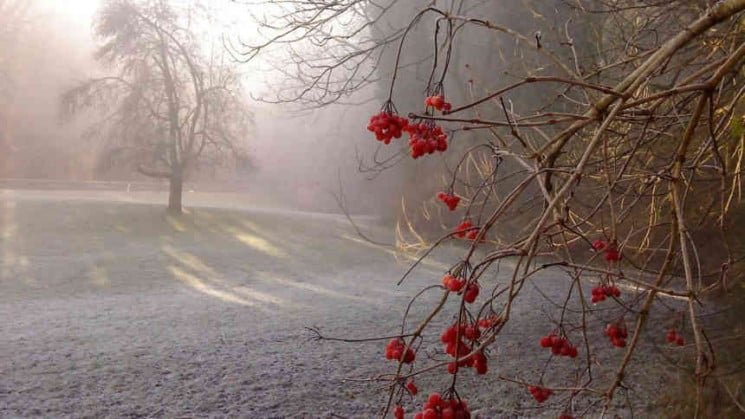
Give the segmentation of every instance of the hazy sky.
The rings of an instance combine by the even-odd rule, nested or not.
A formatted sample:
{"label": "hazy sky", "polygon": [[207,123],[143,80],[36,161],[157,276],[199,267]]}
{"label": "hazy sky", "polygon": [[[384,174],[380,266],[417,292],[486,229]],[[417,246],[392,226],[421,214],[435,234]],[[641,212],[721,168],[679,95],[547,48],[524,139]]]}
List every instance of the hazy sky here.
{"label": "hazy sky", "polygon": [[77,23],[81,24],[81,28],[87,30],[90,28],[91,17],[95,12],[100,3],[100,0],[40,0],[40,4],[46,9],[69,18]]}
{"label": "hazy sky", "polygon": [[[267,6],[241,4],[226,0],[201,0],[203,4],[208,6],[219,23],[213,27],[204,27],[200,34],[209,50],[208,44],[222,48],[220,39],[224,36],[234,41],[240,36],[241,40],[257,39],[256,26],[253,22],[248,11],[258,12],[265,10]],[[50,13],[60,18],[64,25],[70,23],[67,34],[71,39],[86,40],[92,44],[81,46],[85,48],[93,48],[92,23],[93,17],[104,0],[36,0],[44,13]],[[265,89],[268,82],[266,71],[258,70],[264,67],[260,58],[256,63],[243,67],[245,75],[244,82],[247,88],[255,94]],[[187,4],[196,0],[171,0],[176,4],[182,3]]]}

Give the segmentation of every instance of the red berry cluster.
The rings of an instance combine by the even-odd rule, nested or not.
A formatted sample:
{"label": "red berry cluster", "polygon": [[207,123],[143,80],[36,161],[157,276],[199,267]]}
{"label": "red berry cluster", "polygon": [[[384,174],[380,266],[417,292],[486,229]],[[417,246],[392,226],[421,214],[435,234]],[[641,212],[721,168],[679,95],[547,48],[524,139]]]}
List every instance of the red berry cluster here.
{"label": "red berry cluster", "polygon": [[444,96],[440,95],[433,96],[428,96],[425,100],[425,107],[432,107],[436,109],[448,113],[452,108],[451,103],[445,101]]}
{"label": "red berry cluster", "polygon": [[[462,238],[466,237],[466,234],[472,230],[470,229],[474,226],[473,225],[470,220],[466,219],[461,222],[455,229],[455,236]],[[474,230],[477,231],[479,230]]]}
{"label": "red berry cluster", "polygon": [[385,355],[386,359],[400,361],[407,364],[413,362],[416,354],[412,348],[406,348],[404,341],[400,338],[395,338],[390,340],[386,347],[385,351]]}
{"label": "red berry cluster", "polygon": [[613,346],[617,347],[622,348],[626,346],[626,339],[628,335],[626,327],[622,325],[612,324],[608,324],[605,329],[605,333],[608,337],[613,345]]}
{"label": "red berry cluster", "polygon": [[[453,325],[447,328],[441,336],[441,341],[446,345],[445,352],[455,358],[461,357],[471,352],[471,347],[465,343],[463,339],[473,342],[480,338],[481,332],[478,325],[462,325],[459,327]],[[450,362],[447,367],[449,373],[455,374],[460,367],[470,367],[474,368],[477,374],[484,374],[488,371],[487,359],[483,353],[479,352],[459,362]]]}
{"label": "red berry cluster", "polygon": [[677,331],[674,329],[670,329],[667,333],[666,338],[668,343],[675,344],[679,346],[683,346],[685,343],[683,336],[679,335]]}
{"label": "red berry cluster", "polygon": [[604,256],[605,260],[610,262],[615,261],[621,261],[622,256],[615,244],[610,244],[605,241],[601,239],[596,239],[592,244],[593,249],[597,251],[604,251]]}
{"label": "red berry cluster", "polygon": [[606,285],[600,285],[592,288],[592,303],[596,303],[604,301],[608,297],[620,297],[620,290],[616,286]]}
{"label": "red berry cluster", "polygon": [[374,132],[377,140],[389,144],[393,138],[401,138],[402,132],[406,131],[409,124],[409,120],[394,113],[385,111],[381,111],[380,113],[372,116],[367,127],[369,131]]}
{"label": "red berry cluster", "polygon": [[460,279],[450,274],[447,274],[443,277],[442,282],[444,287],[451,292],[458,292],[462,289],[465,284],[465,280]]}
{"label": "red berry cluster", "polygon": [[552,390],[538,386],[528,386],[528,389],[532,396],[538,403],[542,403],[548,399],[552,394]]}
{"label": "red berry cluster", "polygon": [[569,340],[565,337],[560,337],[553,333],[541,338],[540,343],[541,347],[546,348],[551,348],[552,354],[559,356],[567,356],[573,358],[577,357],[578,353],[577,348],[569,342]]}
{"label": "red berry cluster", "polygon": [[416,159],[426,154],[431,154],[436,151],[443,152],[447,150],[448,145],[447,136],[443,131],[441,127],[432,123],[423,122],[416,124],[409,124],[404,130],[410,134],[409,144],[412,158]]}
{"label": "red berry cluster", "polygon": [[415,383],[413,379],[410,378],[407,382],[406,381],[405,387],[412,396],[416,395],[418,392],[418,388]]}
{"label": "red berry cluster", "polygon": [[441,201],[446,204],[446,205],[450,211],[454,211],[457,207],[459,203],[461,198],[451,193],[439,192],[436,197]]}
{"label": "red berry cluster", "polygon": [[458,400],[454,398],[448,399],[443,399],[439,393],[430,393],[428,400],[423,406],[423,410],[415,414],[414,419],[471,419],[471,413],[465,400]]}
{"label": "red berry cluster", "polygon": [[450,274],[446,274],[441,281],[443,285],[448,291],[458,293],[462,291],[465,285],[465,290],[463,296],[464,300],[468,303],[473,303],[479,295],[480,287],[475,282],[467,285],[465,280],[456,277]]}

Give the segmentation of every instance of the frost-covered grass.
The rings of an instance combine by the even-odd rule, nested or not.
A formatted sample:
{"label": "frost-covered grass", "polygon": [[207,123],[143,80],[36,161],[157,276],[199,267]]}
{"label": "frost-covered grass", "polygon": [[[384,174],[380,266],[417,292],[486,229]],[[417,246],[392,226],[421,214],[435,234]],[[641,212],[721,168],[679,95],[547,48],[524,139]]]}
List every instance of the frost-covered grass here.
{"label": "frost-covered grass", "polygon": [[[366,377],[393,369],[383,358],[383,343],[347,344],[311,341],[303,326],[317,326],[331,336],[364,337],[396,333],[406,301],[421,287],[438,281],[447,266],[457,260],[458,249],[448,248],[415,272],[400,288],[394,284],[412,261],[360,240],[342,216],[253,208],[224,197],[187,196],[187,204],[209,203],[212,208],[194,206],[181,218],[166,218],[160,193],[140,193],[0,191],[0,417],[170,417],[215,416],[248,417],[372,417],[385,399],[375,385],[344,382],[344,377]],[[566,279],[545,274],[529,285],[509,327],[491,354],[490,373],[480,379],[464,373],[462,393],[484,417],[502,417],[534,404],[523,387],[494,382],[496,375],[525,375],[540,370],[547,356],[533,340],[548,331],[544,313],[554,309],[532,286],[540,286],[544,293],[558,295],[567,286]],[[442,390],[446,377],[440,373],[437,378],[420,380],[421,391]],[[439,294],[435,292],[424,296],[413,312],[419,316]],[[437,335],[429,335],[422,349],[434,355],[440,347]],[[388,230],[368,222],[377,237],[385,238]],[[437,319],[440,326],[450,322],[446,314]]]}

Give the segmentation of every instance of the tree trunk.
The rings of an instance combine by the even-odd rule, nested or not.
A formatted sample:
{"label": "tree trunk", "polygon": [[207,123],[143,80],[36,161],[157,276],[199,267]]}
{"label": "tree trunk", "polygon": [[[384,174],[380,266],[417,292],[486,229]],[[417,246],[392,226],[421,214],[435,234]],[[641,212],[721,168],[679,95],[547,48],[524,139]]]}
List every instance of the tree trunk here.
{"label": "tree trunk", "polygon": [[169,196],[168,213],[173,214],[182,214],[182,201],[183,179],[183,175],[182,171],[178,169],[174,169],[169,179]]}

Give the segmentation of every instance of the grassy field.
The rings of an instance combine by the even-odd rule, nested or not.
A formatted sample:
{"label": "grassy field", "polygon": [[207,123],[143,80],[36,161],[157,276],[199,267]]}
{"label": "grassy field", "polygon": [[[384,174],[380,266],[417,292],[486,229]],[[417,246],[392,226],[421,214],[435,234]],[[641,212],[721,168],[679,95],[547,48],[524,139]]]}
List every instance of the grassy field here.
{"label": "grassy field", "polygon": [[[251,207],[233,196],[187,195],[188,213],[178,219],[165,216],[162,193],[31,191],[0,190],[0,308],[2,339],[0,346],[0,417],[373,417],[384,399],[377,386],[343,381],[391,371],[379,342],[354,345],[311,341],[304,326],[317,326],[332,336],[363,337],[397,333],[405,303],[422,287],[436,282],[461,251],[447,247],[426,263],[399,288],[394,285],[412,259],[360,240],[343,216]],[[528,285],[510,324],[491,355],[493,366],[485,378],[464,375],[462,392],[482,417],[542,416],[551,417],[565,407],[559,397],[539,410],[523,387],[494,382],[496,375],[527,375],[541,370],[546,355],[533,340],[547,331],[545,313],[555,308],[541,295],[558,296],[567,288],[566,279],[546,273]],[[643,371],[629,376],[641,397],[635,414],[643,417],[651,390],[662,383],[665,377],[645,377]],[[597,377],[609,372],[621,353],[599,350]],[[422,392],[442,390],[447,376],[421,379]],[[364,221],[372,235],[385,240],[391,233],[370,219]],[[440,293],[425,294],[413,309],[418,317]],[[433,354],[439,349],[438,336],[429,335],[422,349]],[[442,326],[450,321],[447,313],[436,320]],[[567,371],[559,368],[553,374],[566,377]]]}

